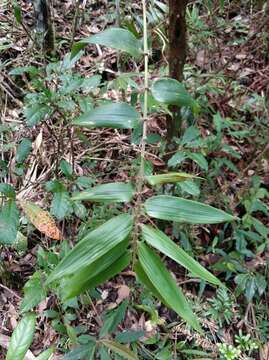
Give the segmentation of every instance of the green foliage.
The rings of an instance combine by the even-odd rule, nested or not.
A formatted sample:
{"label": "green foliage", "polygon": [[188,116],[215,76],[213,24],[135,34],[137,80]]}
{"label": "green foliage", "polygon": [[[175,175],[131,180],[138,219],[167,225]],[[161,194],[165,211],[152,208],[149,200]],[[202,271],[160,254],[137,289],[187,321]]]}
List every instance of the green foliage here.
{"label": "green foliage", "polygon": [[34,336],[36,318],[34,314],[29,313],[25,315],[20,321],[12,334],[8,350],[6,357],[6,360],[23,360],[25,355],[31,344]]}
{"label": "green foliage", "polygon": [[[19,213],[14,200],[10,199],[3,205],[1,210],[0,213],[0,244],[11,245],[15,243],[17,237],[17,233],[19,224]],[[11,193],[13,197],[13,192],[11,192]],[[10,195],[10,191],[9,189],[9,193]]]}

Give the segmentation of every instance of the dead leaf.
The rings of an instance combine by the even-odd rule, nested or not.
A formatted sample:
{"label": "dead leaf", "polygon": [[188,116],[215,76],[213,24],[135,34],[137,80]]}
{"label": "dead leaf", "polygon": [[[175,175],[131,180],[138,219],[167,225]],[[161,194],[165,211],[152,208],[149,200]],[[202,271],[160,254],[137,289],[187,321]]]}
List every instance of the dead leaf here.
{"label": "dead leaf", "polygon": [[129,298],[130,292],[130,290],[128,286],[124,285],[120,285],[118,289],[118,296],[116,301],[118,305],[119,304],[125,299]]}
{"label": "dead leaf", "polygon": [[20,204],[25,213],[32,224],[42,233],[51,238],[55,240],[61,240],[62,236],[60,231],[57,226],[54,220],[48,212],[42,209],[38,206],[30,202],[26,201],[21,201]]}

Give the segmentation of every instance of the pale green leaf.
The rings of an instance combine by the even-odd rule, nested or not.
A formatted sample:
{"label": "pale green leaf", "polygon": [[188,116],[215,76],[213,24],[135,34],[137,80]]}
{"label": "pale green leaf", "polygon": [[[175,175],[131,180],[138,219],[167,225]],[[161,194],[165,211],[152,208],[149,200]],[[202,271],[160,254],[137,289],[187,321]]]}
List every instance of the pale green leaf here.
{"label": "pale green leaf", "polygon": [[182,182],[188,180],[186,179],[191,179],[195,177],[195,176],[190,174],[184,173],[171,172],[171,173],[162,174],[158,175],[147,176],[145,177],[149,184],[154,186],[155,185],[163,184],[168,183]]}
{"label": "pale green leaf", "polygon": [[84,114],[77,118],[73,121],[73,125],[89,128],[97,127],[104,127],[126,129],[133,128],[137,126],[140,120],[140,116],[136,109],[126,103],[110,103],[98,107],[94,109],[89,112]]}
{"label": "pale green leaf", "polygon": [[56,267],[47,280],[48,283],[61,278],[64,276],[69,276],[74,274],[93,263],[107,253],[117,245],[125,240],[131,231],[133,222],[132,215],[124,214],[113,218],[91,232],[78,243]]}
{"label": "pale green leaf", "polygon": [[35,324],[36,318],[34,314],[26,314],[20,321],[13,332],[11,338],[8,350],[6,357],[6,360],[23,360],[25,355],[31,344],[33,339],[35,328]]}
{"label": "pale green leaf", "polygon": [[107,201],[112,202],[130,202],[134,194],[134,188],[129,184],[117,182],[115,183],[111,183],[99,185],[92,188],[88,190],[75,194],[72,198],[72,200],[85,200],[99,202]]}
{"label": "pale green leaf", "polygon": [[160,300],[164,299],[166,304],[172,309],[196,330],[201,332],[201,328],[199,323],[191,308],[181,290],[177,285],[171,274],[168,271],[158,256],[145,244],[141,243],[138,249],[138,255],[140,264],[148,278],[151,283],[157,291],[161,296]]}
{"label": "pale green leaf", "polygon": [[54,349],[55,348],[51,347],[44,351],[36,357],[36,360],[49,360],[52,355],[53,355]]}
{"label": "pale green leaf", "polygon": [[148,244],[152,246],[184,267],[188,270],[195,276],[215,285],[222,285],[220,281],[212,274],[202,266],[182,249],[177,245],[167,236],[161,231],[153,228],[147,225],[142,225],[142,235],[145,240]]}
{"label": "pale green leaf", "polygon": [[154,218],[171,221],[187,223],[194,224],[213,224],[225,222],[230,222],[236,219],[234,217],[221,210],[215,208],[209,205],[203,204],[195,201],[183,199],[178,197],[163,195],[150,197],[145,203],[145,208],[148,215]]}

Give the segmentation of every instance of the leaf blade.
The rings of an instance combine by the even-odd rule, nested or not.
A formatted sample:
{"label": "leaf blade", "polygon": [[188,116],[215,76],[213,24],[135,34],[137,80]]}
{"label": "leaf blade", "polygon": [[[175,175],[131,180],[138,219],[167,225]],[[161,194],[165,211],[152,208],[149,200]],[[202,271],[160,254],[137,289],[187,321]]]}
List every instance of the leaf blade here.
{"label": "leaf blade", "polygon": [[110,340],[107,340],[103,339],[105,340],[100,340],[100,343],[111,350],[115,352],[121,356],[128,360],[139,360],[135,354],[125,346],[114,341]]}
{"label": "leaf blade", "polygon": [[177,285],[171,274],[170,274],[158,256],[145,244],[141,243],[138,249],[138,253],[139,261],[143,269],[151,282],[161,296],[161,300],[164,299],[166,304],[171,308],[197,331],[202,332],[200,325],[198,321],[186,299],[181,290]]}
{"label": "leaf blade", "polygon": [[179,264],[187,269],[194,275],[212,284],[222,286],[222,283],[212,274],[202,266],[188,254],[182,249],[178,246],[167,236],[161,231],[153,228],[147,225],[142,225],[142,235],[146,242],[161,252],[175,261]]}
{"label": "leaf blade", "polygon": [[222,210],[217,209],[209,205],[190,200],[183,199],[178,197],[165,195],[160,195],[149,198],[145,203],[146,213],[151,217],[160,219],[165,220],[188,223],[193,224],[215,224],[225,222],[230,222],[236,219],[232,215],[228,214]]}
{"label": "leaf blade", "polygon": [[132,216],[127,214],[123,214],[111,219],[96,229],[91,232],[78,243],[56,267],[47,280],[47,284],[60,278],[63,276],[69,276],[89,265],[110,251],[115,246],[125,240],[129,234],[132,228],[133,220]]}
{"label": "leaf blade", "polygon": [[139,114],[136,109],[126,103],[110,103],[97,107],[89,112],[80,116],[73,121],[73,125],[89,128],[98,127],[104,127],[124,129],[129,129],[134,128],[139,124],[140,118]]}
{"label": "leaf blade", "polygon": [[97,202],[107,201],[112,202],[127,202],[131,201],[132,197],[133,197],[134,191],[133,187],[129,184],[123,183],[117,182],[119,183],[110,183],[106,184],[98,185],[88,190],[75,194],[72,198],[72,200],[89,200]]}
{"label": "leaf blade", "polygon": [[12,334],[7,354],[6,360],[23,360],[25,355],[31,344],[33,339],[35,327],[36,318],[34,314],[26,314],[20,321]]}

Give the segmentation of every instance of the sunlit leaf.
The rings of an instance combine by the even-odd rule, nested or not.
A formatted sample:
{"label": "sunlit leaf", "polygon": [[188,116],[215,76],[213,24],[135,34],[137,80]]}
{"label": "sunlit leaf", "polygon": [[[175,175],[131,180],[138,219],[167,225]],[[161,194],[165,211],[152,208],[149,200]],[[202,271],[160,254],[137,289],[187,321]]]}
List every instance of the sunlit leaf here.
{"label": "sunlit leaf", "polygon": [[27,216],[30,222],[42,233],[51,238],[56,240],[60,240],[62,237],[61,233],[56,224],[54,220],[51,216],[47,211],[45,211],[38,206],[28,201],[21,201],[20,204],[22,208]]}
{"label": "sunlit leaf", "polygon": [[194,201],[172,196],[161,195],[149,198],[145,203],[145,208],[148,215],[154,218],[171,221],[195,224],[213,224],[225,222],[230,222],[236,219],[233,216],[221,210],[215,208],[211,206]]}
{"label": "sunlit leaf", "polygon": [[212,284],[222,286],[221,282],[212,274],[202,266],[182,249],[178,246],[167,236],[161,231],[153,228],[147,225],[142,225],[142,235],[148,244],[152,246],[184,267],[188,270],[194,275]]}
{"label": "sunlit leaf", "polygon": [[72,200],[86,200],[98,202],[106,201],[113,202],[127,202],[131,201],[132,197],[133,197],[134,191],[133,187],[129,184],[117,182],[116,183],[112,183],[99,185],[92,188],[88,190],[75,194],[72,198]]}
{"label": "sunlit leaf", "polygon": [[82,114],[82,115],[74,120],[72,124],[82,127],[90,128],[97,127],[104,127],[126,129],[135,128],[138,124],[140,120],[140,116],[136,109],[126,103],[110,103],[98,107],[94,109],[87,113]]}
{"label": "sunlit leaf", "polygon": [[60,279],[64,276],[68,276],[73,275],[90,265],[103,256],[108,253],[117,245],[124,241],[131,231],[133,222],[132,215],[124,214],[113,218],[91,232],[82,239],[67,255],[56,267],[49,277],[47,282],[51,282],[55,280]]}
{"label": "sunlit leaf", "polygon": [[156,289],[155,296],[159,294],[161,295],[160,299],[162,302],[164,298],[166,306],[167,305],[172,309],[196,330],[201,332],[201,328],[199,323],[191,308],[181,290],[177,285],[171,274],[168,271],[159,257],[145,244],[141,243],[138,249],[138,255],[139,261],[152,286]]}
{"label": "sunlit leaf", "polygon": [[9,346],[7,355],[6,356],[6,360],[23,360],[25,355],[31,344],[34,336],[36,318],[34,314],[26,314],[20,321],[12,334]]}
{"label": "sunlit leaf", "polygon": [[155,185],[169,183],[182,182],[188,180],[186,179],[191,179],[195,177],[195,176],[190,174],[184,173],[171,172],[171,173],[162,174],[158,175],[147,176],[145,177],[149,184],[154,186]]}
{"label": "sunlit leaf", "polygon": [[52,347],[44,351],[36,357],[36,360],[49,360],[53,354],[54,350],[54,348]]}

